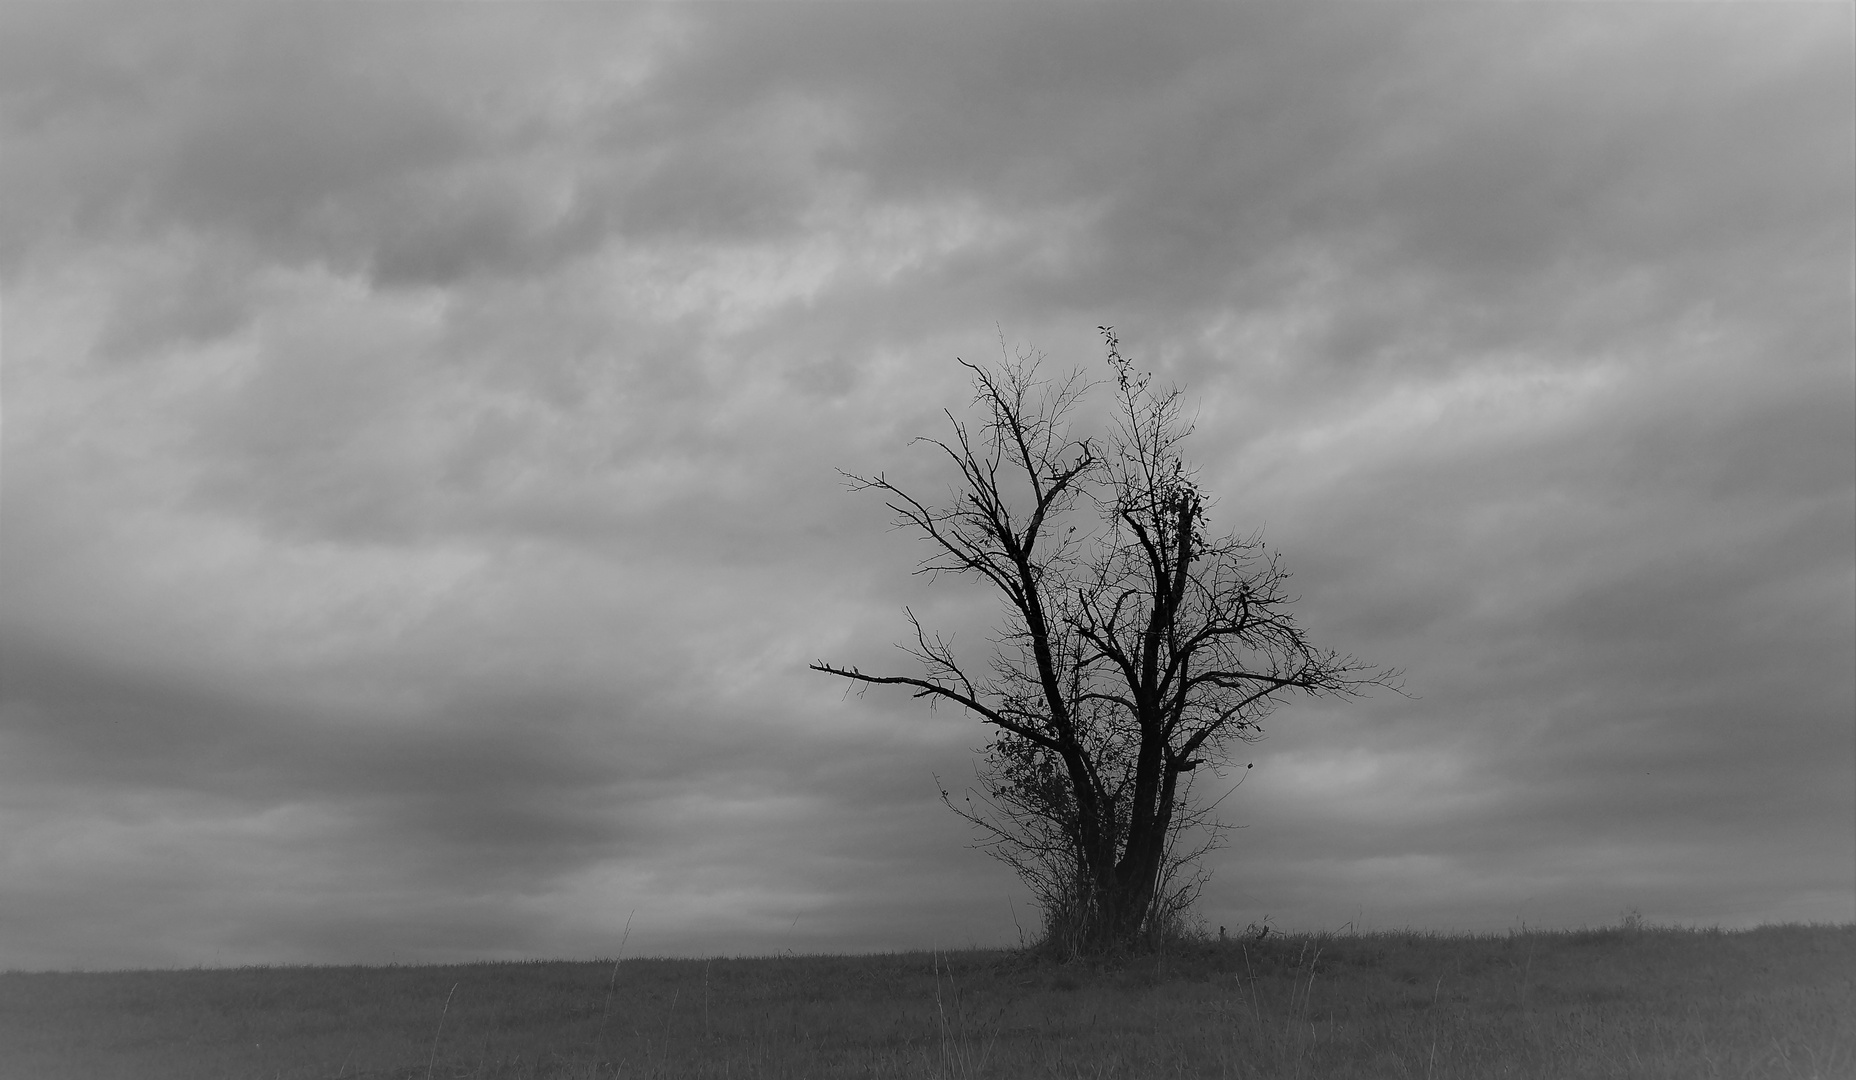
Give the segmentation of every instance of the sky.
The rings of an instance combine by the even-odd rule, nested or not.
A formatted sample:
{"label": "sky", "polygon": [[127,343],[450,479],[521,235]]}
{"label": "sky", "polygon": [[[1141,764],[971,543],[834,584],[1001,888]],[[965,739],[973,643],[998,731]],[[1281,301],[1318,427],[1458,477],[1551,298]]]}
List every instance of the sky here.
{"label": "sky", "polygon": [[949,479],[911,438],[944,433],[972,396],[958,361],[1040,353],[1045,373],[1108,377],[1097,326],[1112,325],[1137,366],[1187,394],[1213,527],[1262,533],[1293,573],[1298,615],[1317,643],[1405,673],[1404,693],[1287,702],[1224,772],[1230,833],[1198,911],[1208,926],[1485,932],[1646,922],[1717,927],[1856,919],[1856,82],[1849,4],[747,5],[0,4],[0,874],[0,968],[47,969],[847,952],[1015,943],[1037,927],[1030,896],[936,797],[970,782],[985,732],[970,716],[808,671],[816,659],[911,675],[904,605],[979,657],[999,605],[978,583],[912,574],[928,550],[836,471],[879,472],[932,497]]}

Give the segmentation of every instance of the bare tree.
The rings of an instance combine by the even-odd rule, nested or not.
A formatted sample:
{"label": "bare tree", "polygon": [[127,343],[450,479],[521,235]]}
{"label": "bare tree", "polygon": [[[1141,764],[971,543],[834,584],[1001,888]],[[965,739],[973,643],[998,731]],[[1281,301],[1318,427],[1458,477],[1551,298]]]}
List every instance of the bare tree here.
{"label": "bare tree", "polygon": [[1184,833],[1215,821],[1190,793],[1194,769],[1227,764],[1233,746],[1259,737],[1261,721],[1286,692],[1349,695],[1394,676],[1310,644],[1291,614],[1286,573],[1258,536],[1208,532],[1207,501],[1179,450],[1191,430],[1178,389],[1155,391],[1121,354],[1113,329],[1103,328],[1116,394],[1113,428],[1100,440],[1073,436],[1070,417],[1091,387],[1079,372],[1057,382],[1038,379],[1036,358],[1022,355],[989,369],[960,360],[973,374],[980,424],[973,428],[949,412],[951,438],[916,440],[938,449],[958,474],[951,502],[931,505],[884,479],[846,474],[854,489],[880,492],[901,524],[921,534],[935,549],[920,572],[976,576],[1004,598],[1004,615],[985,674],[974,671],[909,612],[921,675],[874,675],[820,661],[813,668],[857,683],[907,686],[919,697],[958,704],[995,730],[981,770],[981,800],[949,805],[981,829],[986,846],[1027,880],[1045,909],[1047,941],[1066,953],[1127,947],[1171,929],[1203,883],[1193,864],[1216,839],[1192,849]]}

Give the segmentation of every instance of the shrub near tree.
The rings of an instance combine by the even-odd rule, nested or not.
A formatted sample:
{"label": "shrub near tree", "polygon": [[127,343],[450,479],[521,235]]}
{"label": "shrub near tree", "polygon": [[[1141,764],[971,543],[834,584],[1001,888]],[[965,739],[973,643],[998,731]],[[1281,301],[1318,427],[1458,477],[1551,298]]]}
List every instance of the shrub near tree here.
{"label": "shrub near tree", "polygon": [[[1216,805],[1195,800],[1190,780],[1197,769],[1230,765],[1232,749],[1259,736],[1263,718],[1287,694],[1352,695],[1395,676],[1312,644],[1292,615],[1287,572],[1257,534],[1212,533],[1206,496],[1180,451],[1190,431],[1179,389],[1159,390],[1124,357],[1112,328],[1103,329],[1116,400],[1109,430],[1093,437],[1073,432],[1072,415],[1095,386],[1078,371],[1060,380],[1041,380],[1035,356],[1006,357],[996,368],[959,361],[973,373],[975,423],[948,414],[951,435],[917,440],[943,455],[956,476],[951,502],[926,502],[883,478],[846,474],[854,489],[880,493],[899,521],[932,545],[922,571],[978,578],[1005,601],[992,653],[981,671],[908,613],[920,675],[879,675],[820,661],[813,669],[863,684],[899,685],[930,701],[955,702],[992,729],[976,799],[942,799],[981,831],[983,845],[1022,876],[1044,909],[1046,945],[1064,956],[1134,948],[1172,933],[1204,883],[1197,859],[1217,843]],[[1186,836],[1198,826],[1212,826],[1196,847]]]}

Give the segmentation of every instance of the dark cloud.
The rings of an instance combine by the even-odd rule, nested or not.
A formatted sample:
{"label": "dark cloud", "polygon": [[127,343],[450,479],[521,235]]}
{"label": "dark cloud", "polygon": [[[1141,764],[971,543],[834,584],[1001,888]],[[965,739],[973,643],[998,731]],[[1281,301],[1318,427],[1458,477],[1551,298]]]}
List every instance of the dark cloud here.
{"label": "dark cloud", "polygon": [[[191,682],[171,671],[142,672],[10,636],[6,643],[4,669],[14,761],[31,760],[33,771],[11,777],[12,785],[86,786],[126,792],[184,791],[251,813],[278,804],[356,800],[375,804],[372,811],[409,817],[401,827],[441,846],[487,844],[508,858],[548,858],[546,848],[572,848],[610,834],[614,821],[577,820],[572,807],[588,791],[623,781],[623,769],[593,758],[571,742],[587,725],[569,722],[592,706],[546,692],[445,702],[428,716],[332,715],[326,708],[315,712],[232,685]],[[600,717],[605,727],[624,730],[623,717]]]}

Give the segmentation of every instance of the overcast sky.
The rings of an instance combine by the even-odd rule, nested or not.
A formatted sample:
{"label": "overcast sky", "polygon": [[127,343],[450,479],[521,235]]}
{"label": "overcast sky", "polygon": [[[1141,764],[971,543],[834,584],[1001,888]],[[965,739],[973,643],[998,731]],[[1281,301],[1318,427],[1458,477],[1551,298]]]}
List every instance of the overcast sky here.
{"label": "overcast sky", "polygon": [[1107,373],[1095,327],[1113,323],[1136,363],[1190,395],[1214,526],[1264,532],[1294,573],[1301,617],[1320,643],[1405,672],[1408,694],[1285,706],[1253,748],[1201,914],[1217,924],[1493,931],[1648,921],[1723,926],[1856,917],[1856,375],[1852,13],[1849,4],[1044,6],[3,5],[0,9],[0,395],[0,968],[592,957],[627,955],[863,950],[1014,942],[1036,919],[1026,894],[937,802],[935,779],[971,780],[976,721],[807,671],[815,658],[905,672],[903,604],[977,649],[997,608],[979,585],[909,575],[926,551],[834,470],[884,471],[935,495],[945,480],[910,437],[937,433],[970,396],[957,361],[1037,349],[1050,372]]}

